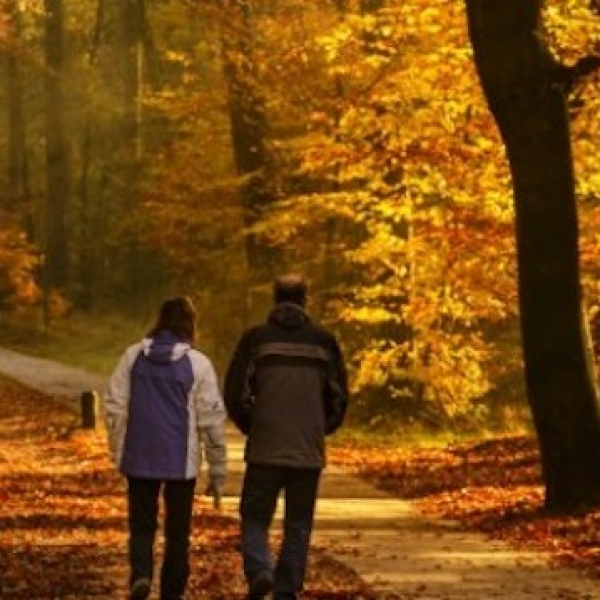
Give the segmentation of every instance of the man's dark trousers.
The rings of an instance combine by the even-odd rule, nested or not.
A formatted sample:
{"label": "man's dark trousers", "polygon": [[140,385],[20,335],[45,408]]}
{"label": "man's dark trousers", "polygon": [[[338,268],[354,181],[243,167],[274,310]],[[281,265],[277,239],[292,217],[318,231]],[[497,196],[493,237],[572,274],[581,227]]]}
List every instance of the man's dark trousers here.
{"label": "man's dark trousers", "polygon": [[269,547],[269,529],[276,509],[278,496],[283,489],[284,495],[284,516],[283,539],[274,573],[274,592],[276,600],[294,599],[303,586],[321,469],[314,468],[308,469],[277,466],[251,463],[247,465],[240,504],[242,547],[245,576],[250,583],[259,571],[272,570],[272,563]]}
{"label": "man's dark trousers", "polygon": [[153,571],[153,548],[157,528],[159,495],[162,486],[165,510],[164,530],[165,540],[165,548],[161,576],[161,600],[178,600],[183,597],[189,574],[189,561],[188,554],[192,512],[196,479],[164,481],[128,477],[129,526],[129,546],[131,569],[131,583],[140,578],[152,579]]}

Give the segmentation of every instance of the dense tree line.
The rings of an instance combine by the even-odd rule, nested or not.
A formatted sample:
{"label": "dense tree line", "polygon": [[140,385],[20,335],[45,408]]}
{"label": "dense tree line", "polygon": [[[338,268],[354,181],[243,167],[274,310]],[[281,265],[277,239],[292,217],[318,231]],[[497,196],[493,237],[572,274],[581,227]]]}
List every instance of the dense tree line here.
{"label": "dense tree line", "polygon": [[[437,427],[447,423],[475,423],[510,409],[501,392],[525,359],[525,384],[540,437],[552,504],[578,503],[590,498],[560,495],[588,478],[600,444],[595,385],[583,324],[597,309],[598,239],[598,101],[595,92],[600,23],[593,5],[577,0],[533,4],[523,16],[517,2],[448,3],[443,1],[401,0],[218,0],[198,3],[175,0],[1,0],[0,37],[3,65],[0,105],[7,125],[0,132],[0,305],[4,318],[30,304],[47,329],[66,308],[138,310],[165,294],[180,291],[193,295],[206,318],[205,338],[223,356],[243,325],[263,317],[274,272],[287,269],[305,270],[313,285],[312,312],[338,329],[352,363],[357,407],[371,417],[390,412]],[[554,457],[550,448],[557,439],[570,460]],[[583,464],[577,474],[567,465]]]}

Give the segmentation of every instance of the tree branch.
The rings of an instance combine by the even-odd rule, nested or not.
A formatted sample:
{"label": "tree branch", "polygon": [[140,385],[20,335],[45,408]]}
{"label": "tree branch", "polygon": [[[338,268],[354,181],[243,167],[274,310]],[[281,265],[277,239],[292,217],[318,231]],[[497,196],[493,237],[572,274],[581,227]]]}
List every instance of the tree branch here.
{"label": "tree branch", "polygon": [[[553,79],[557,83],[564,89],[566,95],[569,95],[577,85],[582,80],[600,68],[600,55],[587,55],[582,57],[572,66],[567,66],[557,63],[556,66],[556,72]],[[600,0],[592,0],[598,3],[600,9]]]}

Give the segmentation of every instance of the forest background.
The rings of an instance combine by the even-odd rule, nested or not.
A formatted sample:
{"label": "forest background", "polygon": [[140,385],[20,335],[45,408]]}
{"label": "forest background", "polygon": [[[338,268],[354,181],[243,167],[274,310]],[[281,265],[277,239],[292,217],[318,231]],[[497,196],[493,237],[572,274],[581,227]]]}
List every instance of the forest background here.
{"label": "forest background", "polygon": [[[199,344],[222,370],[243,327],[263,319],[270,306],[272,276],[286,270],[306,272],[311,286],[310,313],[337,332],[351,367],[353,420],[387,432],[405,431],[407,424],[431,431],[512,430],[530,426],[524,390],[518,316],[513,196],[504,147],[477,80],[463,2],[456,0],[276,0],[187,2],[180,0],[0,0],[0,43],[3,65],[0,107],[6,124],[0,131],[0,335],[3,343],[52,355],[107,373],[123,348],[145,331],[161,298],[182,292],[193,297],[201,314]],[[586,314],[592,321],[598,310],[600,203],[598,74],[579,82],[569,104],[579,216],[579,246]],[[574,64],[580,56],[599,53],[600,20],[585,0],[548,1],[544,14],[548,44],[562,64]]]}

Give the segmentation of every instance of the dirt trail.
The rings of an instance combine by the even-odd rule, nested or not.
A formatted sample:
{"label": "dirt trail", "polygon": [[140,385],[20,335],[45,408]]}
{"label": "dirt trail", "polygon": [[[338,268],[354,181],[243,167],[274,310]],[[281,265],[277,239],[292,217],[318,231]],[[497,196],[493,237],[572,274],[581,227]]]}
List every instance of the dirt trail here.
{"label": "dirt trail", "polygon": [[[384,598],[431,600],[600,600],[600,583],[572,570],[552,568],[547,554],[517,550],[503,543],[489,540],[482,535],[462,531],[454,524],[424,519],[410,502],[391,497],[359,479],[330,467],[324,475],[317,512],[314,540],[317,545],[325,547],[330,555],[350,566]],[[77,401],[83,391],[95,390],[101,393],[106,380],[100,376],[43,359],[33,358],[0,348],[0,371],[33,388],[65,400],[78,410]],[[242,457],[243,439],[230,429],[230,475],[223,510],[236,515],[243,464]]]}

